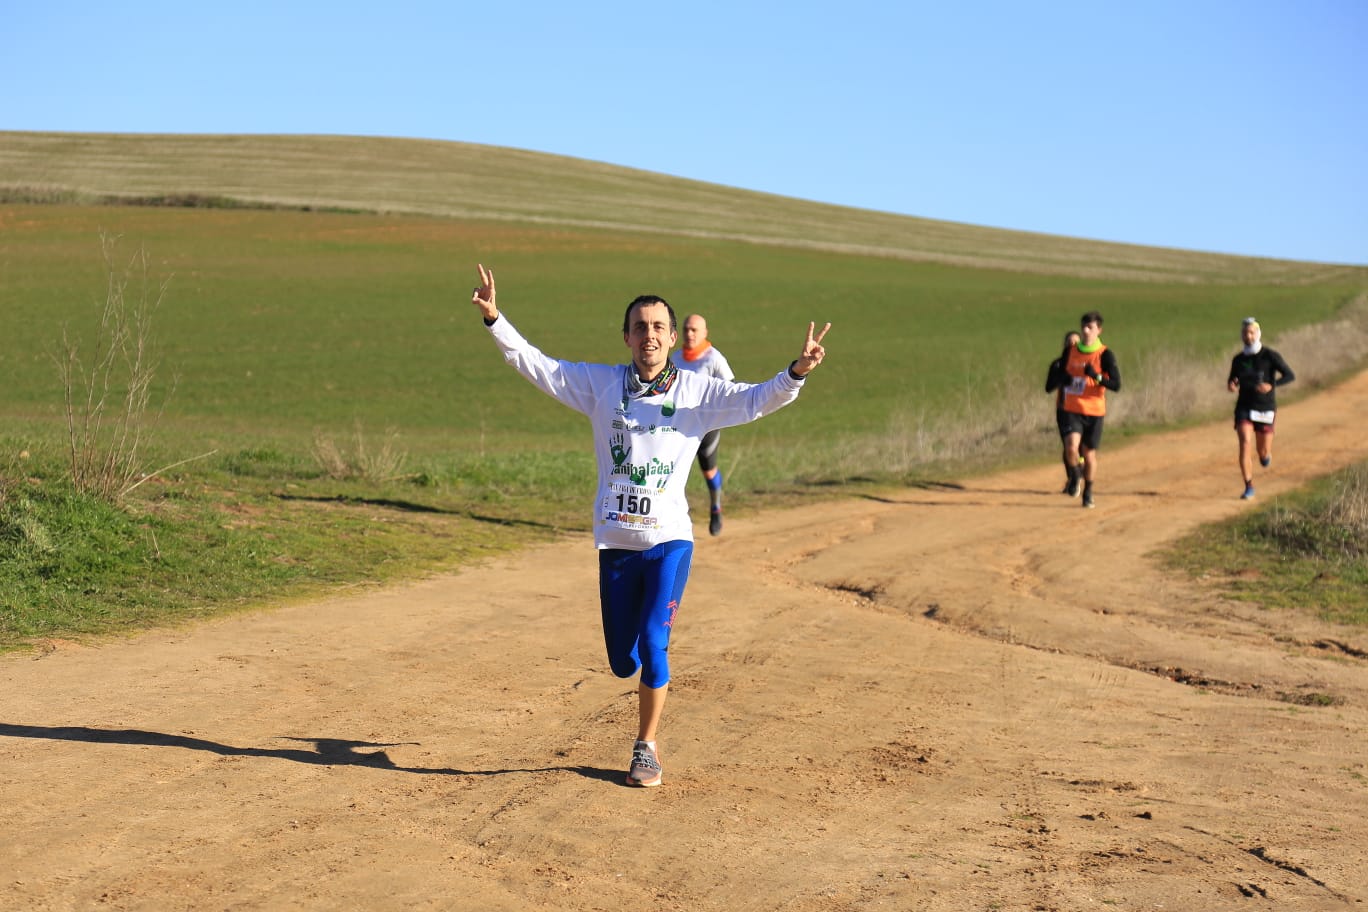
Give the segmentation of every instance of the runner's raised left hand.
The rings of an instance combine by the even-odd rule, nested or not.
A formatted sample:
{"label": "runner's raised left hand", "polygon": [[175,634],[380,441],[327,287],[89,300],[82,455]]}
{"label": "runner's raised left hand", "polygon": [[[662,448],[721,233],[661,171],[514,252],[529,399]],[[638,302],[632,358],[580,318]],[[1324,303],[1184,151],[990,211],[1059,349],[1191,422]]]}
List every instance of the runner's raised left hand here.
{"label": "runner's raised left hand", "polygon": [[831,326],[830,322],[826,323],[823,329],[814,336],[815,322],[810,322],[800,357],[793,364],[791,369],[794,374],[800,377],[804,377],[813,369],[821,363],[824,358],[825,350],[821,343]]}

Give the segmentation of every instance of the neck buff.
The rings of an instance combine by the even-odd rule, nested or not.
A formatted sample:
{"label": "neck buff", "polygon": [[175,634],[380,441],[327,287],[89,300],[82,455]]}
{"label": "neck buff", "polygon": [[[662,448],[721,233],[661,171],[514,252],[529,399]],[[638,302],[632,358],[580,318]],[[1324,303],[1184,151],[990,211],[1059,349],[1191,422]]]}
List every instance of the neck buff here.
{"label": "neck buff", "polygon": [[682,347],[681,352],[686,362],[693,362],[703,357],[712,346],[710,341],[704,339],[697,348]]}
{"label": "neck buff", "polygon": [[673,385],[678,375],[678,368],[668,359],[664,368],[654,381],[648,383],[640,379],[635,363],[627,365],[626,376],[626,392],[629,398],[642,398],[667,392]]}
{"label": "neck buff", "polygon": [[1097,351],[1103,346],[1100,340],[1099,340],[1090,345],[1086,345],[1080,341],[1077,346],[1078,350],[1082,353],[1087,354],[1091,354]]}
{"label": "neck buff", "polygon": [[1243,354],[1250,355],[1258,354],[1262,350],[1261,337],[1261,328],[1257,322],[1251,318],[1245,321],[1242,325],[1241,337],[1243,342],[1243,326],[1252,326],[1254,330],[1254,341],[1243,346]]}

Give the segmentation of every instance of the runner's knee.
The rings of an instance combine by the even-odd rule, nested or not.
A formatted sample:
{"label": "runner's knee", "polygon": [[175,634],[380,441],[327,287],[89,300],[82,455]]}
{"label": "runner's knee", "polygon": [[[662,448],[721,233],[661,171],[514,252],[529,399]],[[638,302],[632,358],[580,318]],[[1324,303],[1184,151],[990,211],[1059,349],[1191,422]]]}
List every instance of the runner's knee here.
{"label": "runner's knee", "polygon": [[662,649],[656,654],[652,655],[641,665],[641,683],[650,688],[661,688],[670,682],[670,673],[667,653]]}
{"label": "runner's knee", "polygon": [[610,653],[609,658],[610,668],[615,676],[621,678],[628,678],[633,676],[642,665],[630,654],[625,654],[614,655]]}

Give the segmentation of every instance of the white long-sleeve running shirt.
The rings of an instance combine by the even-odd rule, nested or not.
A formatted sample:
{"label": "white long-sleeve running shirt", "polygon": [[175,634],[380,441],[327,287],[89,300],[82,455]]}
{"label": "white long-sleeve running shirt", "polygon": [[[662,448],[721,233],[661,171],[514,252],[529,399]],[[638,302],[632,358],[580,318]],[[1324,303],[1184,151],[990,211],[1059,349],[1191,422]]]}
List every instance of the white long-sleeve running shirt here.
{"label": "white long-sleeve running shirt", "polygon": [[682,370],[686,370],[728,381],[734,380],[735,376],[728,361],[717,348],[709,344],[702,355],[696,357],[690,361],[682,349],[671,353],[671,361]]}
{"label": "white long-sleeve running shirt", "polygon": [[763,384],[726,382],[681,370],[666,391],[637,398],[628,393],[628,372],[633,365],[590,364],[552,359],[526,341],[503,314],[488,328],[506,361],[541,391],[590,418],[599,480],[592,519],[596,547],[644,551],[662,542],[694,539],[685,493],[687,478],[703,435],[710,430],[744,424],[771,413],[796,400],[803,383],[785,369]]}

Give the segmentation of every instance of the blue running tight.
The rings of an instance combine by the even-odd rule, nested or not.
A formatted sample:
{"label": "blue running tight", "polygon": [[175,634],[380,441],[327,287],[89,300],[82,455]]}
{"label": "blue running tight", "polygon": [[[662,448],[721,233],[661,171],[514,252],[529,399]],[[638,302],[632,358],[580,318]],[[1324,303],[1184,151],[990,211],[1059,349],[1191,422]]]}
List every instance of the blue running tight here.
{"label": "blue running tight", "polygon": [[626,679],[641,669],[641,682],[649,688],[660,688],[670,681],[668,654],[670,634],[690,569],[693,543],[688,541],[672,541],[659,544],[645,551],[599,549],[599,582],[603,630],[610,667],[615,675]]}

